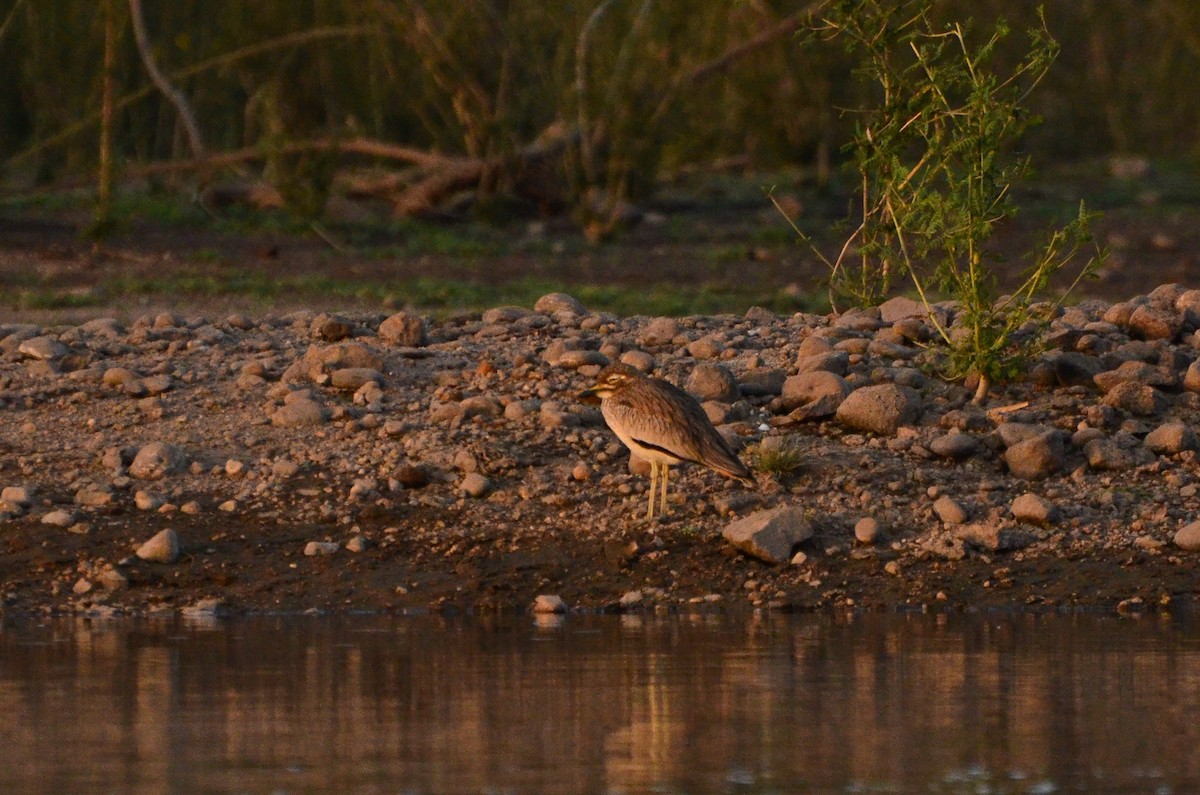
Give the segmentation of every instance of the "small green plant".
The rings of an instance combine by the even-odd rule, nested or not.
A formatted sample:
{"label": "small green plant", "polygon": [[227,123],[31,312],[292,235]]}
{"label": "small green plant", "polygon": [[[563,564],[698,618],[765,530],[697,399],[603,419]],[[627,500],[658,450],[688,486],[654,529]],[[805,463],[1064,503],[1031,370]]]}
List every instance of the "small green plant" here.
{"label": "small green plant", "polygon": [[779,443],[765,445],[761,443],[754,449],[752,465],[754,470],[778,476],[791,474],[803,466],[804,456],[798,445],[789,439]]}
{"label": "small green plant", "polygon": [[[946,375],[976,384],[975,402],[983,402],[992,384],[1017,376],[1027,356],[1039,346],[1050,318],[1077,283],[1093,274],[1104,257],[1099,249],[1090,257],[1076,256],[1092,239],[1090,228],[1096,216],[1081,205],[1075,219],[1048,234],[1044,244],[1025,253],[1027,264],[1015,289],[1002,299],[992,266],[997,255],[989,245],[995,227],[1018,213],[1011,189],[1029,170],[1028,159],[1012,155],[1012,146],[1036,120],[1023,109],[1024,101],[1049,69],[1059,50],[1039,13],[1040,27],[1030,30],[1027,49],[1008,75],[997,74],[993,63],[998,47],[1011,31],[1002,19],[977,45],[969,23],[937,23],[931,18],[932,0],[841,0],[832,6],[821,30],[839,38],[861,61],[860,71],[881,101],[862,111],[848,152],[860,180],[860,221],[834,260],[828,260],[831,302],[876,303],[906,276],[929,311],[929,319],[948,350]],[[954,325],[943,323],[931,307],[939,291],[957,301]],[[1053,277],[1072,269],[1074,276],[1056,298],[1043,302],[1041,295]]]}

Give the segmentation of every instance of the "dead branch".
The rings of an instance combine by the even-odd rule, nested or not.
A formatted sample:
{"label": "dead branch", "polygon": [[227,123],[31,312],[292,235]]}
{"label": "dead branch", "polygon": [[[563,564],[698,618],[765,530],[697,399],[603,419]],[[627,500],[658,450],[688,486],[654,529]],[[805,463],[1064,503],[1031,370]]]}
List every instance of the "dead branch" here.
{"label": "dead branch", "polygon": [[170,81],[160,70],[154,58],[145,25],[141,0],[128,0],[132,24],[138,50],[145,68],[152,82],[175,108],[184,126],[193,155],[198,160],[204,161],[206,154],[198,124],[185,96]]}

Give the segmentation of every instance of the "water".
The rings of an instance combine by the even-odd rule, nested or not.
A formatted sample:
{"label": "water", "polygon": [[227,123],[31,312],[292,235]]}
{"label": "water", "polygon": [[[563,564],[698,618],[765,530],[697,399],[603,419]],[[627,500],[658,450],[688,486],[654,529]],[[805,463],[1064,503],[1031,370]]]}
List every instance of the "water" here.
{"label": "water", "polygon": [[187,623],[180,620],[12,622],[0,627],[0,792],[233,793],[972,793],[1200,793],[1200,626],[1182,619],[1019,616],[866,616],[846,617],[571,617],[558,625],[539,626],[532,620],[287,617]]}

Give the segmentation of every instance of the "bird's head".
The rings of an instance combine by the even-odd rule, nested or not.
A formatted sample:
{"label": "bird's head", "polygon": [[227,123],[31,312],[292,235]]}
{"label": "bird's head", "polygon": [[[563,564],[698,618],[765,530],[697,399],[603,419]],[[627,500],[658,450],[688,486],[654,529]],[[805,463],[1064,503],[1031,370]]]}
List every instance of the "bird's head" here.
{"label": "bird's head", "polygon": [[607,366],[598,374],[596,384],[580,393],[579,397],[585,401],[598,399],[602,401],[607,398],[627,384],[633,381],[644,378],[643,374],[632,366],[622,363],[615,363]]}

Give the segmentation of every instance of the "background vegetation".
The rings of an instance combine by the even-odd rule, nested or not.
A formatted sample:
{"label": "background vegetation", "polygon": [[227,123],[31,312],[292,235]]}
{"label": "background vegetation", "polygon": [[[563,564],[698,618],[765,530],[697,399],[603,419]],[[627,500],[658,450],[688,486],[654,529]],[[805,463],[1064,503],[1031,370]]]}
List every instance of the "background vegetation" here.
{"label": "background vegetation", "polygon": [[[387,194],[400,212],[426,209],[412,189],[429,190],[431,174],[488,196],[516,193],[542,206],[571,206],[602,235],[619,217],[619,201],[646,195],[662,177],[691,166],[735,162],[762,169],[798,164],[825,176],[856,122],[837,108],[861,106],[863,87],[840,47],[800,43],[793,31],[821,4],[791,0],[564,0],[549,7],[540,0],[190,0],[128,3],[124,0],[0,0],[0,174],[7,191],[95,181],[105,93],[106,22],[111,39],[112,148],[118,179],[144,176],[169,186],[195,186],[230,172],[268,176],[288,204],[317,216],[332,176],[331,162],[408,169],[402,178],[358,185]],[[1039,159],[1081,159],[1117,152],[1173,157],[1195,155],[1200,109],[1191,77],[1200,72],[1200,6],[1190,0],[1084,0],[1046,4],[1047,25],[1063,52],[1027,108],[1044,119],[1021,144]],[[947,0],[936,5],[935,16],[949,20],[976,19],[984,30],[1003,15],[1015,30],[1037,26],[1036,3],[1023,0]],[[134,37],[130,6],[140,6],[152,59],[195,114],[198,136],[191,136],[177,107],[153,84]],[[998,72],[1019,63],[1025,43],[1013,41],[995,55]],[[550,174],[536,172],[538,145],[562,148]],[[171,170],[161,164],[210,158],[214,170]],[[358,146],[364,141],[404,147],[393,151]],[[482,173],[454,173],[469,163],[479,164]]]}

